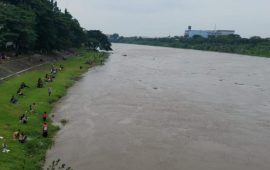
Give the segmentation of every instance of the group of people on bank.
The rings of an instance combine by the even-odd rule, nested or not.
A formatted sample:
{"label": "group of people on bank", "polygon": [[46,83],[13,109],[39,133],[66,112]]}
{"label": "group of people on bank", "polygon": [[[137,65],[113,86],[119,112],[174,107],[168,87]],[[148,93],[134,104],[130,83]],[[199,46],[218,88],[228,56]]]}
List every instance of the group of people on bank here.
{"label": "group of people on bank", "polygon": [[[45,86],[44,82],[52,82],[56,77],[58,70],[62,70],[64,69],[63,65],[60,65],[59,69],[56,69],[54,65],[53,64],[51,69],[50,74],[46,74],[45,77],[44,81],[40,78],[38,79],[36,88],[42,88]],[[27,125],[29,119],[27,115],[29,113],[33,113],[33,114],[37,113],[37,106],[35,102],[29,105],[29,110],[26,111],[24,115],[23,113],[19,118],[19,122],[23,125]],[[13,95],[10,100],[10,103],[15,104],[19,103],[18,102],[18,98],[25,95],[24,93],[24,89],[27,88],[31,88],[24,82],[23,81],[20,85],[19,89],[17,91],[17,96]],[[41,117],[42,123],[42,136],[44,137],[48,137],[48,115],[46,111],[39,117]],[[13,140],[17,140],[22,144],[26,142],[28,138],[28,136],[23,132],[19,129],[13,133]],[[2,145],[2,152],[8,153],[10,151],[8,148],[8,146],[6,140],[4,140],[4,142]],[[51,96],[52,92],[52,88],[50,87],[48,87],[48,96]]]}

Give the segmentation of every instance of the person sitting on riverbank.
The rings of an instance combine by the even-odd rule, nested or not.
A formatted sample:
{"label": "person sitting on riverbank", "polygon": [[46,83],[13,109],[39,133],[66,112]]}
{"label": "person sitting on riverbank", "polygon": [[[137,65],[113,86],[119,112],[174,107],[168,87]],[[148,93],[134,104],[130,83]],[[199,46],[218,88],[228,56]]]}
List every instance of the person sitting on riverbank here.
{"label": "person sitting on riverbank", "polygon": [[55,68],[54,64],[51,69],[51,73],[50,71],[52,78],[55,78],[57,73],[57,68]]}
{"label": "person sitting on riverbank", "polygon": [[37,84],[37,88],[43,88],[44,85],[42,80],[43,79],[39,78]]}
{"label": "person sitting on riverbank", "polygon": [[53,66],[51,69],[51,74],[57,74],[57,69]]}
{"label": "person sitting on riverbank", "polygon": [[27,124],[28,120],[28,118],[24,113],[20,118],[20,122],[23,124]]}
{"label": "person sitting on riverbank", "polygon": [[18,101],[15,97],[14,95],[13,95],[10,100],[10,101],[12,104],[16,104]]}
{"label": "person sitting on riverbank", "polygon": [[50,76],[52,80],[56,78],[56,73],[51,73]]}
{"label": "person sitting on riverbank", "polygon": [[28,84],[27,86],[23,81],[20,86],[20,89],[29,88]]}
{"label": "person sitting on riverbank", "polygon": [[23,90],[20,88],[19,90],[18,88],[17,94],[20,96],[24,96]]}
{"label": "person sitting on riverbank", "polygon": [[52,79],[50,75],[46,74],[45,77],[45,81],[48,82],[52,82]]}
{"label": "person sitting on riverbank", "polygon": [[50,75],[52,79],[55,79],[56,78],[57,70],[58,69],[52,68],[51,70],[51,74]]}
{"label": "person sitting on riverbank", "polygon": [[22,144],[26,142],[27,138],[27,137],[24,133],[20,133],[19,138],[20,139],[18,139],[21,144],[22,142]]}
{"label": "person sitting on riverbank", "polygon": [[32,112],[34,111],[33,108],[32,104],[30,104],[29,107],[29,111]]}
{"label": "person sitting on riverbank", "polygon": [[36,111],[36,103],[35,102],[29,105],[29,110],[32,114],[33,113]]}
{"label": "person sitting on riverbank", "polygon": [[62,71],[64,68],[64,67],[61,63],[60,68]]}
{"label": "person sitting on riverbank", "polygon": [[44,112],[42,116],[43,121],[46,122],[47,120],[47,116],[48,118],[47,112]]}
{"label": "person sitting on riverbank", "polygon": [[10,60],[10,56],[9,58],[5,53],[1,53],[0,55],[0,59],[3,60]]}
{"label": "person sitting on riverbank", "polygon": [[4,141],[2,145],[2,151],[3,153],[7,153],[11,150],[8,149],[8,144],[7,146],[6,141]]}
{"label": "person sitting on riverbank", "polygon": [[3,60],[7,59],[7,55],[6,57],[5,53],[1,53],[0,59],[1,58]]}
{"label": "person sitting on riverbank", "polygon": [[19,138],[20,133],[20,129],[19,129],[13,133],[13,138],[14,140],[18,140]]}
{"label": "person sitting on riverbank", "polygon": [[48,125],[45,121],[43,124],[43,137],[47,137],[48,135]]}

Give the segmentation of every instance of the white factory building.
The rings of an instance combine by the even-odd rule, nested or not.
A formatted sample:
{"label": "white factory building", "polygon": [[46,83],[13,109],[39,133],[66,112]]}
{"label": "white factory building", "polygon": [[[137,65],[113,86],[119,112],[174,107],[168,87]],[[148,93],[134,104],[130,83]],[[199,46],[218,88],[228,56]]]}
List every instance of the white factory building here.
{"label": "white factory building", "polygon": [[187,31],[186,29],[184,36],[189,38],[193,38],[192,37],[197,35],[201,36],[205,38],[208,38],[210,36],[217,36],[228,35],[235,34],[235,31],[233,30],[192,30],[192,27],[190,26],[189,26]]}

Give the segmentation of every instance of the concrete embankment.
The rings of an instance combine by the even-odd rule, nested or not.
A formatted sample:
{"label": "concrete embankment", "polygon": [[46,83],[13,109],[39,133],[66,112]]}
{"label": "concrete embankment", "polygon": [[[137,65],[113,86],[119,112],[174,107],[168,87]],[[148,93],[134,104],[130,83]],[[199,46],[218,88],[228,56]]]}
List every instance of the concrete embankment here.
{"label": "concrete embankment", "polygon": [[2,62],[0,65],[0,80],[3,80],[21,73],[37,67],[41,66],[50,62],[56,61],[63,58],[63,57],[67,57],[75,53],[71,52],[65,51],[67,52],[58,52],[51,55],[41,55],[37,54],[25,56],[15,57],[13,57],[7,60],[2,61]]}

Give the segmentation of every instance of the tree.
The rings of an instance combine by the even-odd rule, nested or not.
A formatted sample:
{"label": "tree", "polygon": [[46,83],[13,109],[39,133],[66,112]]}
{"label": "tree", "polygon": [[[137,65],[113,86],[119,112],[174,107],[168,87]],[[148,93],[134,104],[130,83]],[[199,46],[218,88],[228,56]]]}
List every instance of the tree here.
{"label": "tree", "polygon": [[35,44],[36,38],[37,36],[35,30],[35,15],[32,11],[28,11],[13,5],[8,4],[0,3],[0,21],[1,25],[0,34],[0,39],[1,47],[4,48],[6,43],[14,43],[16,47],[16,52],[18,53],[26,51],[32,48]]}
{"label": "tree", "polygon": [[109,40],[113,42],[118,40],[119,38],[119,34],[115,33],[113,34],[109,37],[111,39]]}
{"label": "tree", "polygon": [[78,48],[84,43],[90,48],[96,49],[99,48],[102,50],[111,50],[111,44],[106,36],[100,31],[84,31],[77,20],[66,10],[63,12],[59,9],[55,0],[2,0],[0,3],[0,44],[1,48],[5,48],[6,43],[16,44],[16,50],[18,53],[33,50],[45,53],[55,50],[65,50],[71,48]]}
{"label": "tree", "polygon": [[98,47],[101,50],[109,51],[113,49],[111,49],[111,45],[110,41],[109,41],[107,36],[100,31],[98,30],[93,30],[89,31],[86,31],[86,45],[89,49],[93,50],[97,50]]}

